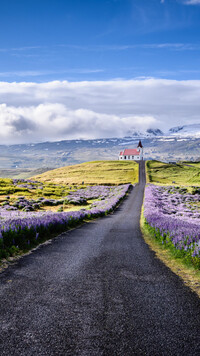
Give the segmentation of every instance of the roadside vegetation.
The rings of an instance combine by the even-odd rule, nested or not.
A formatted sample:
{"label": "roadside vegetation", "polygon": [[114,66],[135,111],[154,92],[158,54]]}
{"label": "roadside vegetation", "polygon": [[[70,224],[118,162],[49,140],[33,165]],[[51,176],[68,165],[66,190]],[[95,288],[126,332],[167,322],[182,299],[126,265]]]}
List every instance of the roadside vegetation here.
{"label": "roadside vegetation", "polygon": [[178,164],[174,164],[166,163],[158,161],[146,161],[146,168],[147,182],[152,183],[168,184],[169,185],[173,184],[186,185],[195,185],[200,186],[200,162],[194,163],[186,162]]}
{"label": "roadside vegetation", "polygon": [[108,184],[112,185],[127,184],[134,184],[138,182],[138,165],[136,162],[108,161],[94,161],[71,166],[64,167],[49,171],[39,175],[33,177],[33,179],[39,180],[46,183],[50,182],[60,184],[73,185],[88,184],[92,185],[99,184],[107,185]]}
{"label": "roadside vegetation", "polygon": [[157,161],[146,161],[146,174],[148,183],[145,189],[144,203],[141,218],[141,227],[145,240],[156,253],[172,270],[183,278],[186,284],[190,286],[200,297],[200,173],[200,162],[181,162],[181,164],[169,164]]}
{"label": "roadside vegetation", "polygon": [[180,187],[148,185],[145,190],[144,209],[144,214],[146,227],[150,233],[156,239],[160,241],[162,245],[173,251],[176,256],[182,258],[185,262],[194,264],[195,268],[200,269],[200,188],[194,190],[192,194],[188,192],[187,188]]}
{"label": "roadside vegetation", "polygon": [[154,234],[150,232],[145,220],[144,213],[144,207],[142,210],[140,223],[142,232],[145,242],[149,245],[150,249],[154,251],[157,257],[176,274],[183,280],[185,284],[193,290],[200,298],[200,270],[195,268],[192,264],[183,259],[179,254],[177,254],[175,249],[172,249],[165,246],[160,239],[155,238]]}

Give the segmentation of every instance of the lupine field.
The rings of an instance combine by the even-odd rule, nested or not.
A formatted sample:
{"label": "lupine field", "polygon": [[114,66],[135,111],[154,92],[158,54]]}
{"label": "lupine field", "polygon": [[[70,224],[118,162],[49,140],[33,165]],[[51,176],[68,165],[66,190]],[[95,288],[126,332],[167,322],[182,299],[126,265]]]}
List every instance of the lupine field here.
{"label": "lupine field", "polygon": [[146,186],[145,192],[144,209],[145,224],[149,231],[164,245],[174,250],[178,257],[181,257],[188,261],[192,262],[197,268],[200,268],[200,187],[187,187],[189,188],[170,186],[158,186],[150,184]]}
{"label": "lupine field", "polygon": [[131,186],[130,184],[115,186],[102,186],[97,185],[93,186],[63,186],[55,184],[46,184],[33,180],[1,179],[0,182],[0,258],[4,258],[14,255],[20,251],[26,251],[44,241],[53,235],[66,230],[71,227],[76,225],[85,219],[89,219],[105,215],[113,210],[126,195]]}

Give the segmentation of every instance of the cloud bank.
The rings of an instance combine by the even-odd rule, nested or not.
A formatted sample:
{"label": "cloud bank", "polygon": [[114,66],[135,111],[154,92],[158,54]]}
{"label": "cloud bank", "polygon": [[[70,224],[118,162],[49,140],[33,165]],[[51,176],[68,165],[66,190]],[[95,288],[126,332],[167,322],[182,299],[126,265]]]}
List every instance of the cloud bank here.
{"label": "cloud bank", "polygon": [[130,134],[136,129],[141,131],[151,128],[159,128],[165,130],[173,126],[200,122],[199,114],[200,110],[200,81],[177,81],[157,79],[146,79],[142,80],[119,80],[96,82],[78,82],[56,81],[45,83],[16,83],[0,82],[0,144],[9,144],[60,140],[65,139],[87,139],[109,137],[122,137]]}

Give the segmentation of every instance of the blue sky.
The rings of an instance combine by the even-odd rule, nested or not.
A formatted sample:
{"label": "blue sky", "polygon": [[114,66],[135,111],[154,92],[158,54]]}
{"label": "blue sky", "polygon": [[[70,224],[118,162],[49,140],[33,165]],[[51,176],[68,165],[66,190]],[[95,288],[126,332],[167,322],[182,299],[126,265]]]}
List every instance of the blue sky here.
{"label": "blue sky", "polygon": [[72,0],[0,0],[0,81],[16,82],[25,81],[44,82],[54,80],[82,81],[107,80],[122,78],[127,79],[149,77],[181,80],[188,79],[200,79],[200,0]]}
{"label": "blue sky", "polygon": [[6,144],[30,142],[52,141],[64,139],[87,139],[109,137],[124,137],[138,130],[142,132],[150,128],[158,128],[166,132],[172,127],[179,125],[200,124],[200,0],[0,0],[0,142]]}

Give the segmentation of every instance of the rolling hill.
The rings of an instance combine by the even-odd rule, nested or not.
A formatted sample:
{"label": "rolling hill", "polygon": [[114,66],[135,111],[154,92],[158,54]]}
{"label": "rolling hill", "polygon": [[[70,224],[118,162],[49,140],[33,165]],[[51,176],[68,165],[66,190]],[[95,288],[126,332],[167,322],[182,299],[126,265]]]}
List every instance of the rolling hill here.
{"label": "rolling hill", "polygon": [[158,161],[146,161],[146,168],[147,180],[151,183],[172,184],[187,185],[191,185],[200,186],[200,163],[198,162],[190,164],[190,162],[183,162],[179,164],[174,164],[166,163]]}
{"label": "rolling hill", "polygon": [[76,165],[63,167],[40,174],[31,178],[45,182],[51,182],[59,184],[120,184],[131,183],[133,184],[138,182],[138,164],[135,162],[108,161],[107,161],[96,161],[92,162],[88,162]]}

